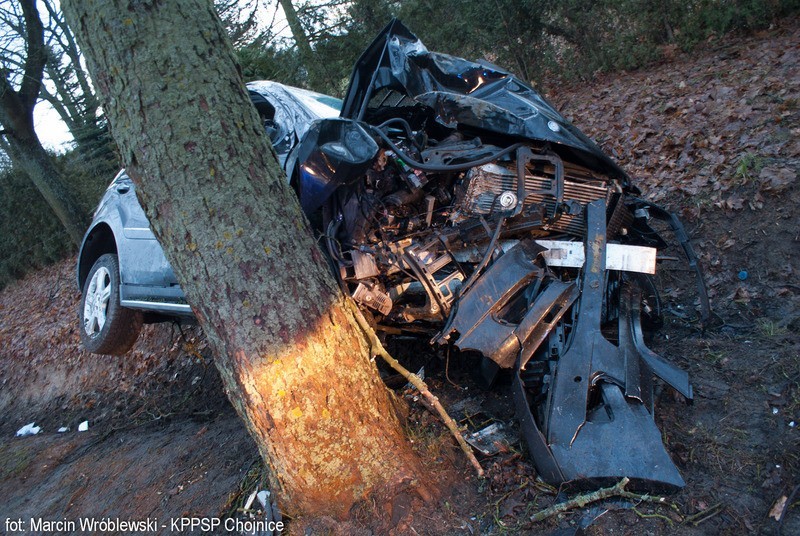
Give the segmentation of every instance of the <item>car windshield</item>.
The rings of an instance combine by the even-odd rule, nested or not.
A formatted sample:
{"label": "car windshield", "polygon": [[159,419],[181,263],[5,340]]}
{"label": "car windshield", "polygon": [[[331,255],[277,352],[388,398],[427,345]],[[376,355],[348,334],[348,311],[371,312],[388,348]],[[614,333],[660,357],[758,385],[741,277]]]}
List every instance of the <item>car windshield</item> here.
{"label": "car windshield", "polygon": [[341,99],[299,88],[290,87],[289,89],[295,98],[320,117],[337,117],[342,107],[343,103]]}

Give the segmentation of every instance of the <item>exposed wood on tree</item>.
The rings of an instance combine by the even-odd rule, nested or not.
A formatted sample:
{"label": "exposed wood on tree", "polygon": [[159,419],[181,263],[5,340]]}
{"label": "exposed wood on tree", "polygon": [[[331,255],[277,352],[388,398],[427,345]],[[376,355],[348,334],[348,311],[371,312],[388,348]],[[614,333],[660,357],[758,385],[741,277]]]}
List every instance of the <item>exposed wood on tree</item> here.
{"label": "exposed wood on tree", "polygon": [[271,485],[283,510],[293,516],[305,514],[345,515],[353,504],[377,488],[418,483],[421,469],[393,409],[391,394],[382,383],[370,355],[369,345],[328,269],[250,103],[223,28],[207,0],[175,2],[113,0],[100,2],[71,0],[63,4],[67,19],[78,37],[113,132],[148,217],[209,340],[231,402],[245,422],[269,468]]}

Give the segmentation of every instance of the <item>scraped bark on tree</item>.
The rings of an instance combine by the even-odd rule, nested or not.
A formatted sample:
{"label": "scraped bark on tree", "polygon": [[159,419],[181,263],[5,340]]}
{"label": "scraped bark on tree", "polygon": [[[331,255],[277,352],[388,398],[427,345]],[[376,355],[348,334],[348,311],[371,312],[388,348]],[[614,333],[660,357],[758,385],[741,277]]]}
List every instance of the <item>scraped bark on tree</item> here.
{"label": "scraped bark on tree", "polygon": [[415,483],[420,475],[418,461],[402,431],[390,393],[381,382],[369,352],[369,345],[328,270],[250,103],[223,29],[208,0],[169,2],[155,0],[63,1],[63,8],[83,50],[114,135],[152,225],[211,344],[230,400],[245,422],[269,468],[271,483],[283,509],[291,515],[310,514],[345,515],[354,503],[379,487]]}

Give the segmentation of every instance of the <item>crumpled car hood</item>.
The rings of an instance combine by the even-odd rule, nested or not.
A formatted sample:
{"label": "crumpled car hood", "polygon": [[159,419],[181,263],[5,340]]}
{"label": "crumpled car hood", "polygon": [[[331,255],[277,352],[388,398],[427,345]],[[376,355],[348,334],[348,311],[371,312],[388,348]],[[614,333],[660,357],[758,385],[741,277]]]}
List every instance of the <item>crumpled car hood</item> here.
{"label": "crumpled car hood", "polygon": [[476,128],[502,135],[508,135],[555,144],[555,150],[587,167],[621,180],[624,186],[630,186],[626,173],[601,151],[599,147],[561,115],[554,107],[524,81],[500,68],[485,62],[478,63],[441,53],[430,52],[420,40],[399,21],[393,20],[377,37],[361,56],[355,66],[345,98],[341,117],[352,119],[369,119],[382,105],[370,101],[380,89],[389,88],[403,93],[417,103],[433,109],[438,122],[451,129],[457,125]]}

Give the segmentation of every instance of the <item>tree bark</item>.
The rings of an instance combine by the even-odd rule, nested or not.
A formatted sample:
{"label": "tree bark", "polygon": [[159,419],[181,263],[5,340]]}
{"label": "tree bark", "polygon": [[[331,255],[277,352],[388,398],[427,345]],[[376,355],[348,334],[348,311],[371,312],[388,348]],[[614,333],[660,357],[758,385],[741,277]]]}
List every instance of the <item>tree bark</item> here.
{"label": "tree bark", "polygon": [[63,1],[63,8],[83,50],[114,135],[152,225],[211,344],[228,396],[247,426],[269,468],[271,484],[283,509],[290,515],[345,515],[353,504],[378,487],[418,481],[419,463],[402,431],[389,392],[382,383],[370,355],[368,343],[329,272],[246,93],[231,48],[209,0],[166,2],[157,0]]}
{"label": "tree bark", "polygon": [[18,90],[14,90],[4,69],[0,69],[0,122],[4,127],[4,132],[11,150],[12,161],[27,173],[32,181],[66,229],[69,236],[76,245],[80,245],[84,231],[88,223],[88,218],[69,189],[65,185],[49,156],[44,150],[34,129],[33,112],[39,95],[47,53],[43,39],[43,26],[33,0],[20,0],[25,23],[27,53],[22,79]]}

